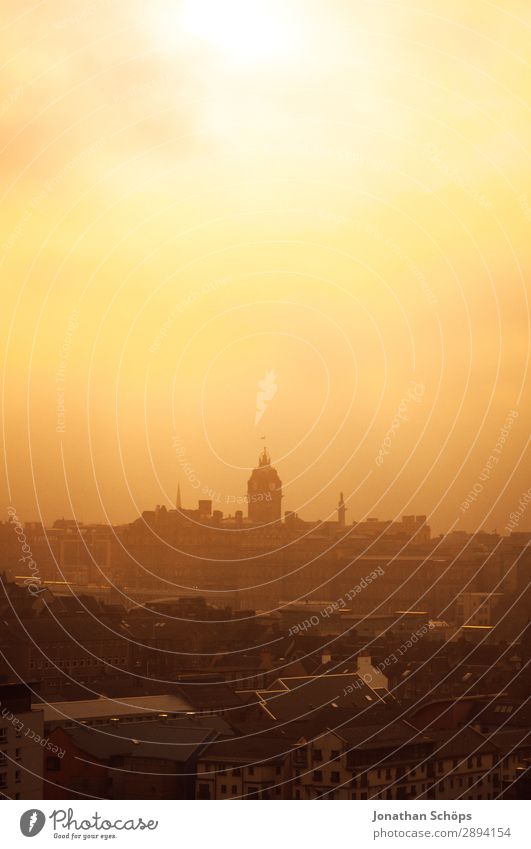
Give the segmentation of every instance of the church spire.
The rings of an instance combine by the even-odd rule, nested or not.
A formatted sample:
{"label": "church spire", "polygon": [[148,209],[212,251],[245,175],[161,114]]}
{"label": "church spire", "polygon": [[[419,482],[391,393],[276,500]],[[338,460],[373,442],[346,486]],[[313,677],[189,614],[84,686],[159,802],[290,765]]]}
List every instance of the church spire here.
{"label": "church spire", "polygon": [[266,466],[270,466],[271,462],[270,456],[265,445],[259,457],[259,466],[261,467]]}
{"label": "church spire", "polygon": [[182,509],[181,498],[180,484],[179,482],[177,490],[176,505],[177,510],[181,510]]}
{"label": "church spire", "polygon": [[338,522],[340,527],[345,527],[345,520],[346,508],[343,495],[343,492],[340,492],[340,496],[339,503],[337,508],[338,514]]}

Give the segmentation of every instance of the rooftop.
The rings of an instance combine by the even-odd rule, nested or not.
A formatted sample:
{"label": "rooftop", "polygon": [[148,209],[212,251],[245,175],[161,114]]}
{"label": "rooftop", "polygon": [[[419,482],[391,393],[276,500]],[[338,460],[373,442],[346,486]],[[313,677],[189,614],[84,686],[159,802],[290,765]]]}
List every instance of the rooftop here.
{"label": "rooftop", "polygon": [[86,721],[109,718],[142,715],[186,713],[191,711],[192,707],[183,697],[170,694],[162,695],[130,697],[123,700],[100,697],[92,700],[66,701],[51,703],[34,704],[33,708],[44,710],[44,722],[63,724],[67,721]]}

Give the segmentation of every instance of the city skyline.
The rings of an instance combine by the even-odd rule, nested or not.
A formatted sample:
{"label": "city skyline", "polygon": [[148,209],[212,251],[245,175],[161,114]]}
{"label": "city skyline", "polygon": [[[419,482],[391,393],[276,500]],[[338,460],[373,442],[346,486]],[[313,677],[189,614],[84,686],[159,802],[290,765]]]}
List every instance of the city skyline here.
{"label": "city skyline", "polygon": [[[0,500],[30,519],[74,515],[88,521],[125,521],[147,503],[172,503],[179,469],[173,441],[180,439],[192,467],[206,487],[240,493],[240,470],[252,467],[257,438],[266,431],[284,480],[286,506],[310,518],[324,517],[342,489],[352,516],[427,513],[436,532],[457,527],[503,529],[528,485],[529,309],[527,286],[531,198],[528,185],[525,41],[525,4],[519,0],[497,11],[480,0],[446,2],[444,16],[399,6],[383,16],[379,4],[316,0],[309,15],[304,4],[229,0],[222,23],[213,0],[162,0],[130,10],[100,0],[75,13],[60,0],[33,6],[19,17],[15,0],[5,2],[6,59],[0,111],[6,134],[2,158],[7,190],[0,212],[0,266],[4,280],[1,328],[3,462],[0,467]],[[487,478],[479,481],[512,411],[518,414]],[[482,494],[463,514],[459,506],[478,483]],[[380,455],[389,434],[393,445]]]}
{"label": "city skyline", "polygon": [[[215,488],[203,483],[186,462],[187,472],[177,479],[177,498],[161,506],[170,509],[192,510],[194,501],[211,501],[211,509],[219,511],[229,518],[233,516],[232,510],[248,509],[250,503],[258,501],[257,497],[252,495],[247,481],[247,491],[229,493],[222,488]],[[436,535],[459,531],[467,534],[483,532],[505,535],[518,531],[525,532],[529,530],[531,518],[531,511],[526,515],[528,505],[531,501],[531,489],[522,491],[510,514],[505,517],[505,523],[502,527],[484,526],[471,527],[467,522],[460,521],[456,526],[435,529]],[[338,508],[342,506],[344,515],[348,512],[352,513],[348,498],[344,494],[344,490],[339,490],[336,494],[336,502],[328,505],[326,514],[319,516],[310,516],[288,505],[281,506],[276,520],[285,521],[286,514],[297,514],[303,521],[316,523],[333,521],[338,513]],[[119,521],[111,521],[109,517],[104,516],[105,521],[72,515],[51,516],[44,524],[50,526],[58,519],[70,519],[79,524],[122,524],[132,520],[137,515],[141,515],[149,506],[148,502],[136,505],[138,512],[125,516]],[[362,523],[368,520],[375,520],[393,522],[406,513],[392,515],[377,515],[367,512],[356,517],[342,518],[346,525]],[[461,514],[465,514],[481,495],[483,486],[478,480],[459,506]],[[268,462],[276,469],[265,446],[261,448],[257,466],[248,468],[251,473],[262,465],[261,458],[264,452],[268,454]],[[484,468],[482,480],[488,479],[486,474],[494,468],[492,460]],[[23,521],[30,522],[40,521],[40,517],[22,516]],[[268,492],[265,496],[265,503],[271,499]],[[424,514],[428,521],[432,525],[429,515]],[[285,500],[285,495],[281,494],[281,499]]]}
{"label": "city skyline", "polygon": [[[272,840],[246,805],[237,830],[218,805],[197,818],[209,801],[290,801],[275,811],[283,836],[321,849],[354,824],[356,847],[475,838],[527,847],[525,815],[531,792],[531,649],[530,304],[531,244],[529,0],[223,0],[3,0],[1,4],[0,145],[0,363],[0,795],[6,844],[60,839],[154,839],[226,849]],[[342,800],[350,806],[316,806],[316,800]]]}

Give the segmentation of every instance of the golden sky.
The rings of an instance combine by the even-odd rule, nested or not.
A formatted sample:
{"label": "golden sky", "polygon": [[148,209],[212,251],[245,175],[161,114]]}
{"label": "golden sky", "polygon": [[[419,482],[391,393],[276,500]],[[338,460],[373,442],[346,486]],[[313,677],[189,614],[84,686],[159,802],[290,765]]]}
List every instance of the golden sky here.
{"label": "golden sky", "polygon": [[[435,531],[479,527],[502,531],[529,482],[528,288],[531,242],[529,7],[528,2],[360,0],[240,0],[29,2],[2,3],[0,272],[2,281],[1,339],[5,462],[0,479],[3,500],[26,518],[126,521],[156,503],[171,504],[179,480],[186,506],[208,491],[219,493],[218,509],[232,512],[231,496],[243,494],[264,435],[284,484],[284,506],[308,518],[327,518],[344,490],[349,519],[428,513]],[[272,397],[255,425],[259,381],[274,371]],[[470,508],[460,507],[478,483],[482,490]],[[519,528],[531,527],[531,511]]]}

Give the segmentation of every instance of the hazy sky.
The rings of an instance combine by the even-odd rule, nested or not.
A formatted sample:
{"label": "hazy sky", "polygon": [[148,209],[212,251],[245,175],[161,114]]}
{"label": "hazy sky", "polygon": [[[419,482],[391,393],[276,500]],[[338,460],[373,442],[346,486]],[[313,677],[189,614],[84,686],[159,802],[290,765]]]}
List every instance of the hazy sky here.
{"label": "hazy sky", "polygon": [[[528,287],[531,246],[529,2],[308,0],[157,2],[3,2],[0,22],[3,48],[0,97],[2,193],[0,243],[4,461],[0,482],[3,502],[28,519],[75,515],[81,520],[125,521],[157,503],[172,504],[179,480],[186,507],[211,490],[218,508],[232,513],[265,436],[284,485],[284,506],[308,518],[327,518],[344,490],[349,519],[428,513],[435,531],[482,526],[503,531],[529,481]],[[257,425],[257,394],[265,378],[268,401]],[[475,487],[476,499],[468,509],[461,506]],[[519,527],[531,528],[531,507]]]}

